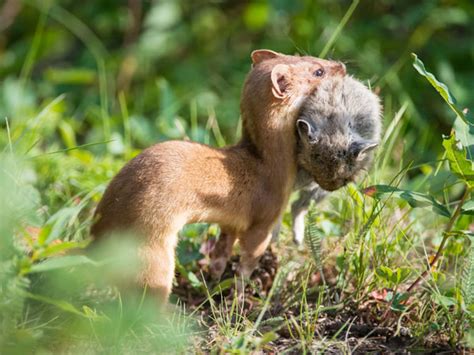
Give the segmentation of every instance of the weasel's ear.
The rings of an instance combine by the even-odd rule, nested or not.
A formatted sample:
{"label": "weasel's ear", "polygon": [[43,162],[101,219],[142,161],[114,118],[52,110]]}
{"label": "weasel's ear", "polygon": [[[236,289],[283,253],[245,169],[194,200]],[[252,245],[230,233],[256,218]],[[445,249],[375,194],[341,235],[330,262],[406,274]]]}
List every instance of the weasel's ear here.
{"label": "weasel's ear", "polygon": [[351,145],[349,149],[351,154],[358,160],[361,160],[365,158],[366,154],[373,150],[378,146],[378,142],[370,141],[354,141]]}
{"label": "weasel's ear", "polygon": [[314,123],[306,120],[304,119],[298,119],[296,123],[299,136],[303,140],[309,141],[311,143],[315,143],[317,140],[317,129],[314,127]]}
{"label": "weasel's ear", "polygon": [[286,92],[289,87],[290,83],[289,78],[290,77],[289,72],[289,66],[282,64],[277,64],[272,70],[271,75],[272,87],[272,91],[273,95],[277,98],[282,99],[286,96]]}
{"label": "weasel's ear", "polygon": [[260,50],[255,50],[251,53],[251,57],[253,65],[255,65],[263,61],[281,56],[281,54],[267,49],[258,49]]}

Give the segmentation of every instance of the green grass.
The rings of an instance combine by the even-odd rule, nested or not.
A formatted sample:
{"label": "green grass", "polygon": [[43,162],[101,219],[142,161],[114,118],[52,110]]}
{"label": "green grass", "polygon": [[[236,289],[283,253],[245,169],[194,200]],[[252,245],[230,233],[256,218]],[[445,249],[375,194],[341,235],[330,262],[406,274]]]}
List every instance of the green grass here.
{"label": "green grass", "polygon": [[[374,6],[364,2],[340,3],[327,1],[277,2],[246,4],[174,1],[142,4],[143,17],[138,34],[133,34],[130,6],[98,2],[88,7],[66,0],[45,6],[40,1],[25,1],[9,28],[0,33],[0,338],[0,353],[59,352],[125,353],[130,352],[244,352],[266,350],[312,353],[333,350],[344,352],[379,350],[383,337],[399,339],[398,347],[449,349],[474,346],[472,326],[473,275],[472,218],[472,137],[471,116],[461,109],[473,106],[472,53],[473,5],[465,1],[456,6],[448,4],[385,2]],[[308,236],[315,238],[309,249],[293,246],[289,214],[285,214],[280,243],[274,245],[247,290],[244,304],[233,297],[233,276],[229,269],[220,283],[206,279],[206,256],[200,248],[218,235],[217,226],[193,225],[183,230],[178,252],[179,262],[172,307],[160,312],[151,298],[114,286],[125,275],[134,275],[137,261],[131,253],[135,243],[126,238],[87,258],[81,252],[87,243],[94,209],[109,181],[125,162],[152,143],[168,139],[189,139],[216,146],[231,144],[239,138],[238,99],[252,48],[267,47],[285,52],[318,53],[346,61],[349,71],[380,93],[384,108],[384,136],[373,168],[363,180],[341,189],[311,211]],[[409,54],[415,50],[438,79],[431,77]],[[390,10],[402,15],[389,16]]]}

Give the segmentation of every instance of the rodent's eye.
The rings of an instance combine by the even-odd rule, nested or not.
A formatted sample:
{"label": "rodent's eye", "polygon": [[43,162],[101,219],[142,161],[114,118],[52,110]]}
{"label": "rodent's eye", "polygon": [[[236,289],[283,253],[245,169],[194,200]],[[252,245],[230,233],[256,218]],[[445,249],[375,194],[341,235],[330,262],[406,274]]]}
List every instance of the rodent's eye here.
{"label": "rodent's eye", "polygon": [[322,77],[324,74],[324,70],[320,68],[313,72],[313,76],[320,77]]}

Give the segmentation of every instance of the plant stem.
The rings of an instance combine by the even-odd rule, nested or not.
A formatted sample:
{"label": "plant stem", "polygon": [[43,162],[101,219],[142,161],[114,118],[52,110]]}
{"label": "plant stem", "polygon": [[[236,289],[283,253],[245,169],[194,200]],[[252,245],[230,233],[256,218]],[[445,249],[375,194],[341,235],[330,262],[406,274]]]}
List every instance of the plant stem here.
{"label": "plant stem", "polygon": [[443,238],[439,247],[432,261],[428,265],[427,269],[415,280],[407,290],[407,292],[411,292],[428,274],[432,268],[436,263],[440,257],[443,251],[447,241],[449,237],[449,233],[453,227],[456,221],[461,213],[463,204],[470,193],[470,189],[467,185],[465,191],[461,199],[457,205],[456,209],[454,213],[446,226],[444,233]]}
{"label": "plant stem", "polygon": [[328,53],[331,48],[332,45],[334,44],[338,37],[340,33],[343,29],[349,20],[358,5],[360,0],[353,0],[350,6],[340,22],[336,28],[332,35],[319,55],[320,58],[324,58]]}

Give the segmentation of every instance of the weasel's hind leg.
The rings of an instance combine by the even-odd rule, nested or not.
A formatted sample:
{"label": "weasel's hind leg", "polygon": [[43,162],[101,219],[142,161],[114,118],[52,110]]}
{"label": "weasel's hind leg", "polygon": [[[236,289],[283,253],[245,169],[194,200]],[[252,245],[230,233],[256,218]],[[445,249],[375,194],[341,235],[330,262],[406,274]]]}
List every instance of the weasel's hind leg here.
{"label": "weasel's hind leg", "polygon": [[257,266],[261,256],[263,255],[269,244],[272,238],[271,230],[267,228],[263,229],[259,228],[253,228],[239,236],[241,248],[241,258],[239,270],[239,275],[245,279],[249,278],[254,270]]}
{"label": "weasel's hind leg", "polygon": [[149,238],[146,242],[140,249],[140,256],[143,263],[143,268],[140,277],[140,281],[143,286],[147,288],[147,292],[157,297],[159,304],[165,304],[168,300],[172,287],[174,277],[175,265],[175,250],[177,242],[178,229]]}
{"label": "weasel's hind leg", "polygon": [[283,219],[283,213],[282,213],[279,218],[278,221],[274,227],[272,233],[272,237],[271,242],[273,243],[277,243],[279,240],[279,235],[281,230]]}
{"label": "weasel's hind leg", "polygon": [[236,239],[237,239],[237,234],[234,232],[223,230],[222,229],[219,238],[210,254],[211,261],[209,270],[212,278],[216,280],[220,279],[232,254],[232,249]]}
{"label": "weasel's hind leg", "polygon": [[240,278],[237,284],[237,291],[240,298],[244,297],[245,285],[252,273],[258,265],[260,259],[269,245],[272,238],[272,231],[267,228],[263,229],[259,228],[253,228],[239,236],[241,248],[241,257],[238,275]]}

